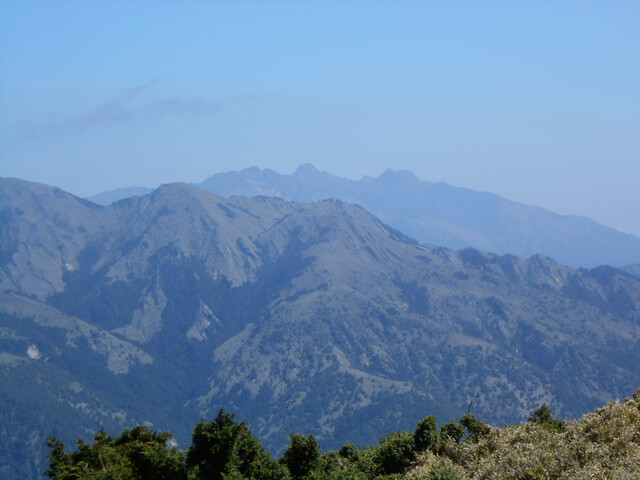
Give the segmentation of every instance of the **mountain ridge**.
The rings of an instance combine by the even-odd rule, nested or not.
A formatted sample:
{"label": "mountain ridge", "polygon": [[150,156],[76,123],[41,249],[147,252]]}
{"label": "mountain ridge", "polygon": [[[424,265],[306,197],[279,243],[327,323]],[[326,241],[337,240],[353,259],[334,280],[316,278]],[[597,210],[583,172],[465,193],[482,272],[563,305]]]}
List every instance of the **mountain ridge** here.
{"label": "mountain ridge", "polygon": [[[378,177],[364,177],[359,181],[343,179],[318,170],[310,164],[304,164],[292,174],[274,177],[273,172],[259,177],[254,169],[247,180],[243,180],[242,172],[232,178],[223,173],[214,175],[197,185],[209,191],[226,196],[237,194],[250,195],[252,191],[269,191],[290,200],[303,202],[332,197],[359,204],[385,222],[421,242],[456,249],[471,247],[484,251],[526,257],[539,253],[552,257],[558,262],[576,267],[592,267],[608,263],[620,267],[631,263],[640,256],[640,238],[598,224],[592,220],[574,215],[559,215],[542,208],[510,201],[498,195],[449,185],[443,182],[420,181],[412,172],[387,169]],[[275,192],[270,187],[277,184]]]}
{"label": "mountain ridge", "polygon": [[[49,433],[71,442],[70,432],[93,431],[100,425],[112,430],[146,422],[175,432],[181,445],[189,435],[183,428],[200,417],[211,417],[222,407],[247,419],[270,450],[278,452],[292,431],[314,432],[327,449],[347,440],[366,445],[392,428],[406,428],[428,413],[444,419],[457,417],[473,397],[478,414],[495,423],[521,419],[541,403],[549,403],[560,415],[577,415],[634,389],[640,382],[640,374],[631,366],[640,362],[640,280],[616,268],[572,269],[539,254],[528,259],[487,254],[470,248],[458,251],[418,244],[359,207],[335,199],[306,204],[266,197],[221,197],[187,184],[167,184],[145,196],[128,198],[104,208],[50,187],[0,180],[3,252],[0,268],[0,371],[4,383],[3,403],[9,405],[0,424],[7,433],[2,450],[30,452],[34,458],[43,453],[23,440],[34,435],[42,443]],[[42,414],[57,418],[48,432],[39,427]]]}
{"label": "mountain ridge", "polygon": [[482,251],[528,257],[539,252],[567,265],[588,268],[606,264],[622,267],[640,262],[640,238],[599,224],[590,219],[574,215],[560,215],[545,209],[511,201],[497,195],[449,185],[443,182],[420,181],[412,172],[388,169],[377,177],[365,176],[360,180],[349,180],[318,171],[312,164],[303,164],[290,175],[283,175],[271,170],[252,167],[243,170],[216,174],[194,185],[224,197],[236,195],[277,197],[302,203],[334,198],[360,205],[389,225],[422,243],[445,246],[452,249],[471,247]]}

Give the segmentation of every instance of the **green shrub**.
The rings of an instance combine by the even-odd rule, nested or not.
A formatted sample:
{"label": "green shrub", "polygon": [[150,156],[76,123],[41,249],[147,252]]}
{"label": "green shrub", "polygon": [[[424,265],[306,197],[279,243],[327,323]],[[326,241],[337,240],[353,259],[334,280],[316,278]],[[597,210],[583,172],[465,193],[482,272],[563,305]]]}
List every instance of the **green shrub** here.
{"label": "green shrub", "polygon": [[463,480],[463,479],[454,468],[450,467],[435,467],[429,474],[427,480]]}
{"label": "green shrub", "polygon": [[437,422],[435,416],[427,416],[418,423],[414,436],[416,450],[423,451],[429,449],[435,450],[440,441],[440,436],[437,427]]}
{"label": "green shrub", "polygon": [[380,441],[380,445],[375,449],[374,460],[378,471],[381,475],[398,474],[402,473],[414,462],[416,457],[414,449],[414,435],[409,432],[403,431],[401,432],[394,432]]}
{"label": "green shrub", "polygon": [[350,461],[355,461],[358,457],[358,448],[352,443],[347,443],[341,447],[338,453],[340,456]]}
{"label": "green shrub", "polygon": [[539,424],[544,426],[552,431],[560,432],[564,430],[564,422],[553,417],[551,408],[548,405],[544,404],[534,411],[528,420],[529,422]]}
{"label": "green shrub", "polygon": [[283,456],[282,460],[289,470],[294,480],[299,480],[309,475],[319,461],[322,452],[318,443],[314,436],[310,435],[306,437],[300,434],[295,433],[290,436],[290,443]]}
{"label": "green shrub", "polygon": [[476,418],[473,414],[467,413],[461,418],[460,423],[467,431],[471,441],[477,441],[481,438],[486,435],[491,431],[490,427]]}
{"label": "green shrub", "polygon": [[465,431],[463,426],[457,422],[451,421],[441,426],[440,432],[442,439],[453,439],[457,444],[464,437]]}

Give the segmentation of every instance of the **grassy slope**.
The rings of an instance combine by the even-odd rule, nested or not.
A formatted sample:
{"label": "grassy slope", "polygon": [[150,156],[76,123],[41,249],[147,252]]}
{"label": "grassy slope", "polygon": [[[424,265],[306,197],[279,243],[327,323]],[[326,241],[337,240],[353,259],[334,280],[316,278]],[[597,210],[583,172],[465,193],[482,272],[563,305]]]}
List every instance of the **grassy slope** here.
{"label": "grassy slope", "polygon": [[409,480],[428,479],[431,472],[435,467],[448,466],[455,468],[462,478],[499,480],[518,479],[640,479],[640,389],[630,398],[621,403],[613,402],[584,416],[580,420],[568,422],[566,429],[560,433],[553,432],[540,425],[529,423],[521,425],[492,429],[491,433],[476,443],[449,444],[445,453],[439,456],[428,452],[419,456],[417,463],[406,475]]}

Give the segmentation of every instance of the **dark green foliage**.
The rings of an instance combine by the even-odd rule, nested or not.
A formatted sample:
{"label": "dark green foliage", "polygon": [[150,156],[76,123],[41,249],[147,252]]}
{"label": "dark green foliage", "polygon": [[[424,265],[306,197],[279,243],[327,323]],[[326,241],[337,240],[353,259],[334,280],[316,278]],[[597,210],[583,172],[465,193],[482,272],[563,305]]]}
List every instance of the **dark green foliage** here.
{"label": "dark green foliage", "polygon": [[467,413],[461,418],[460,423],[467,431],[471,441],[478,441],[482,437],[490,432],[490,427],[476,418],[473,414]]}
{"label": "dark green foliage", "polygon": [[447,423],[442,425],[440,431],[441,436],[445,439],[449,438],[454,440],[457,444],[464,436],[465,432],[464,428],[460,423],[453,421]]}
{"label": "dark green foliage", "polygon": [[295,433],[290,436],[290,443],[284,453],[282,460],[289,470],[293,479],[297,480],[305,478],[314,468],[318,462],[321,454],[320,446],[314,436],[310,435],[306,437],[300,434]]}
{"label": "dark green foliage", "polygon": [[355,461],[358,457],[358,448],[353,443],[349,443],[342,446],[338,452],[339,456],[340,456],[350,461]]}
{"label": "dark green foliage", "polygon": [[[534,411],[528,422],[539,424],[549,429],[511,426],[493,434],[491,428],[469,413],[463,416],[459,423],[452,421],[442,425],[438,431],[435,417],[429,416],[420,421],[414,434],[404,431],[394,432],[382,439],[376,447],[359,448],[352,444],[346,444],[338,451],[330,451],[323,455],[314,435],[291,434],[290,443],[280,461],[274,461],[249,430],[245,422],[236,422],[235,416],[220,410],[216,418],[209,422],[200,421],[194,428],[192,446],[185,453],[170,446],[172,434],[154,432],[143,426],[125,429],[119,437],[113,437],[100,429],[89,445],[78,439],[76,452],[66,453],[64,443],[52,436],[49,440],[49,468],[44,474],[55,480],[376,480],[400,480],[407,477],[434,480],[461,480],[474,477],[479,472],[478,478],[561,478],[549,472],[570,472],[566,478],[583,478],[582,473],[592,468],[603,468],[610,472],[623,473],[636,470],[640,454],[638,438],[640,389],[623,404],[612,403],[579,421],[566,424],[554,418],[549,407],[544,405]],[[416,444],[431,450],[426,462],[417,458]],[[467,430],[469,442],[460,443]],[[535,455],[531,455],[530,445],[536,445]]]}
{"label": "dark green foliage", "polygon": [[50,465],[48,470],[44,474],[53,479],[60,479],[67,478],[69,473],[72,471],[74,458],[69,454],[66,453],[64,444],[59,440],[54,437],[49,437],[47,444],[51,450],[48,456]]}
{"label": "dark green foliage", "polygon": [[532,423],[536,423],[544,426],[550,430],[556,432],[560,432],[564,430],[564,422],[560,420],[553,417],[551,408],[548,405],[544,404],[535,410],[529,418],[528,421]]}
{"label": "dark green foliage", "polygon": [[119,437],[114,438],[102,431],[98,431],[90,444],[86,444],[81,441],[77,442],[78,452],[66,453],[62,442],[53,437],[49,439],[48,444],[51,450],[49,455],[50,467],[44,474],[56,480],[95,479],[134,480],[186,480],[187,476],[183,454],[174,448],[170,448],[167,443],[173,436],[168,433],[156,433],[143,426],[139,426],[132,429],[126,429]]}
{"label": "dark green foliage", "polygon": [[135,471],[140,478],[176,480],[185,478],[185,472],[183,456],[177,449],[168,447],[168,443],[172,438],[172,434],[163,432],[157,433],[144,426],[138,426],[131,429],[127,429],[115,440],[115,447],[120,454],[125,454],[130,460]]}
{"label": "dark green foliage", "polygon": [[437,446],[440,440],[440,436],[437,427],[436,417],[431,415],[424,418],[418,424],[414,436],[415,445],[416,449],[422,451],[422,450],[433,449]]}
{"label": "dark green foliage", "polygon": [[351,460],[344,457],[338,452],[332,451],[327,453],[320,458],[313,469],[307,477],[314,480],[366,480],[370,478],[362,468],[362,465],[359,461],[359,450],[354,446],[355,451],[353,452],[354,456]]}
{"label": "dark green foliage", "polygon": [[456,470],[451,467],[435,467],[429,474],[426,480],[463,480],[463,478],[458,474]]}
{"label": "dark green foliage", "polygon": [[187,455],[187,464],[194,473],[196,479],[209,480],[222,480],[226,478],[244,478],[267,479],[274,478],[278,468],[256,438],[252,435],[245,422],[238,423],[234,420],[235,416],[225,412],[221,409],[214,421],[210,422],[199,421],[194,430],[192,444]]}
{"label": "dark green foliage", "polygon": [[402,473],[415,461],[416,457],[414,447],[414,435],[409,432],[394,432],[381,440],[379,445],[376,449],[374,455],[374,460],[380,474],[384,475]]}

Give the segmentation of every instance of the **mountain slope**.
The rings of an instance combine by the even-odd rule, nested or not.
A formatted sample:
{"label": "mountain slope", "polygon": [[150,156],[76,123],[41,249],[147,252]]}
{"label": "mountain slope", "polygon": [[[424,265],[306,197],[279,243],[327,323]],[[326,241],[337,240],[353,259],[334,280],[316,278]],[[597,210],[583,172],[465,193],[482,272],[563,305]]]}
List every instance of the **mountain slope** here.
{"label": "mountain slope", "polygon": [[456,249],[470,247],[484,251],[528,257],[539,253],[552,258],[561,263],[578,267],[592,267],[607,264],[619,267],[640,261],[640,238],[611,229],[586,218],[559,215],[540,208],[512,202],[496,195],[451,186],[445,183],[433,183],[419,180],[410,172],[388,170],[377,178],[365,177],[359,181],[346,180],[317,170],[307,163],[290,175],[281,175],[273,171],[250,168],[242,171],[216,174],[199,184],[200,187],[222,196],[240,195],[251,196],[259,195],[274,196],[300,202],[310,202],[330,198],[335,198],[360,205],[385,222],[422,242]]}
{"label": "mountain slope", "polygon": [[175,432],[182,447],[188,442],[190,425],[199,417],[212,417],[221,407],[245,417],[270,449],[278,452],[292,431],[315,433],[327,449],[348,441],[367,444],[394,428],[410,428],[427,413],[444,420],[459,415],[473,397],[476,414],[496,423],[521,420],[544,401],[561,415],[576,416],[608,400],[626,395],[640,383],[640,279],[610,266],[578,271],[537,255],[529,259],[425,247],[384,225],[360,207],[333,200],[302,204],[271,198],[221,198],[186,184],[168,184],[149,194],[101,207],[46,186],[2,178],[2,262],[0,266],[0,366],[3,404],[12,406],[2,412],[2,452],[9,452],[5,478],[32,478],[42,466],[43,440],[52,434],[71,442],[71,435],[145,422]]}
{"label": "mountain slope", "polygon": [[635,264],[637,265],[630,265],[623,268],[623,270],[624,270],[633,275],[640,278],[640,264]]}

